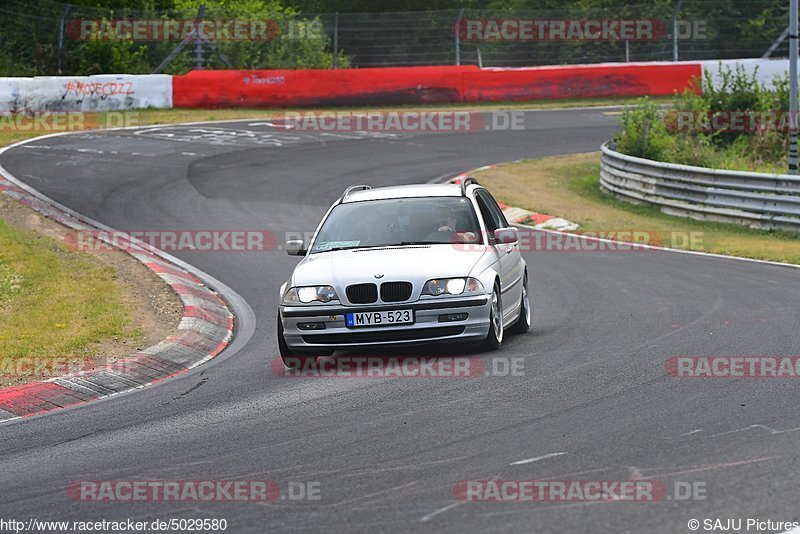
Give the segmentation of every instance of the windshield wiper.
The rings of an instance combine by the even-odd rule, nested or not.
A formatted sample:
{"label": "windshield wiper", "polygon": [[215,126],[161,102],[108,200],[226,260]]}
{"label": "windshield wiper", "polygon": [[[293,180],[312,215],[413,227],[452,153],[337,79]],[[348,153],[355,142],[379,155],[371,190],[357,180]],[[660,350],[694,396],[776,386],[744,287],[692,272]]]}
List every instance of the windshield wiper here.
{"label": "windshield wiper", "polygon": [[327,249],[313,251],[316,253],[336,251],[350,250],[361,249],[367,249],[371,248],[382,247],[386,245],[360,245],[358,246],[346,246],[334,247]]}
{"label": "windshield wiper", "polygon": [[316,253],[327,252],[336,251],[349,250],[361,248],[365,248],[367,247],[355,246],[342,246],[340,247],[334,247],[315,251]]}
{"label": "windshield wiper", "polygon": [[438,241],[405,241],[398,243],[391,243],[376,245],[346,246],[334,247],[328,249],[312,251],[314,253],[318,253],[336,251],[360,249],[382,248],[389,247],[423,245],[446,244]]}

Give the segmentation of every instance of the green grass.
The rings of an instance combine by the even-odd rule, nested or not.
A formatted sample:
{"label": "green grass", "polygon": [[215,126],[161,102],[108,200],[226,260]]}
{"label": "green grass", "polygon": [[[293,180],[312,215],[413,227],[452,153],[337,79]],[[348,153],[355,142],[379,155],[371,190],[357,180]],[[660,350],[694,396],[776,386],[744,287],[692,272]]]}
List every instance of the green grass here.
{"label": "green grass", "polygon": [[92,355],[97,344],[110,339],[123,337],[135,339],[141,336],[141,332],[129,330],[132,311],[125,305],[122,293],[116,281],[116,270],[102,265],[88,255],[68,250],[54,239],[13,227],[0,218],[0,358],[78,358]]}
{"label": "green grass", "polygon": [[656,207],[644,205],[633,205],[606,194],[599,189],[599,153],[544,158],[506,164],[476,174],[480,182],[491,189],[499,201],[534,211],[566,218],[580,224],[579,232],[648,232],[653,238],[651,243],[677,248],[790,263],[800,264],[800,233],[781,231],[765,231],[732,224],[698,221],[664,214]]}

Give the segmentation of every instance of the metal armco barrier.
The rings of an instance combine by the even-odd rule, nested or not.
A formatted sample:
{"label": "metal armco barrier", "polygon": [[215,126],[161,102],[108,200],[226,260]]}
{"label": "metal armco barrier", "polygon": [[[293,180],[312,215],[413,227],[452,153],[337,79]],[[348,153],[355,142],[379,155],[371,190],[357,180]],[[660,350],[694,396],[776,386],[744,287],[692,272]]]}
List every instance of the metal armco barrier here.
{"label": "metal armco barrier", "polygon": [[722,170],[659,162],[625,155],[615,151],[612,142],[607,142],[602,147],[600,182],[602,189],[624,200],[636,203],[646,203],[660,206],[662,211],[669,214],[689,217],[694,219],[736,223],[762,229],[800,230],[800,177],[787,175]]}

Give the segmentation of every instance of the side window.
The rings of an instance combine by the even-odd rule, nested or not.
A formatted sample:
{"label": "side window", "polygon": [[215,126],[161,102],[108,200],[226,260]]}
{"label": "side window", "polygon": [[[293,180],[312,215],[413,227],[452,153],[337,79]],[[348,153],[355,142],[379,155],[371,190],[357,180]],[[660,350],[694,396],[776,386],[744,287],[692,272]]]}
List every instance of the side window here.
{"label": "side window", "polygon": [[505,219],[502,213],[499,209],[494,200],[485,190],[481,190],[476,193],[476,197],[482,216],[487,227],[487,230],[491,235],[496,229],[507,226]]}
{"label": "side window", "polygon": [[496,201],[490,193],[486,190],[482,190],[478,192],[485,196],[489,208],[497,217],[502,228],[508,227],[509,225],[502,211]]}
{"label": "side window", "polygon": [[480,195],[476,195],[476,199],[481,213],[482,218],[486,226],[487,231],[491,232],[498,228],[496,219],[494,219],[484,199]]}

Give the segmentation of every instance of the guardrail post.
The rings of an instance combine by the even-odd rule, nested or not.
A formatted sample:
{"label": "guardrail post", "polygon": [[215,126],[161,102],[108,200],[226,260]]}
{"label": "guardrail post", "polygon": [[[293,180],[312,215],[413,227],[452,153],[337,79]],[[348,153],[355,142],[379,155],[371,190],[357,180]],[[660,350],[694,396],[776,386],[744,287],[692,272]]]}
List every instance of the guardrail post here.
{"label": "guardrail post", "polygon": [[678,34],[679,36],[678,17],[678,13],[681,8],[683,0],[678,0],[673,12],[672,18],[673,34],[673,61],[678,61],[679,59]]}
{"label": "guardrail post", "polygon": [[203,53],[202,49],[203,43],[203,37],[201,34],[200,24],[202,23],[204,17],[206,6],[201,4],[195,21],[195,53],[196,69],[200,70],[203,69]]}
{"label": "guardrail post", "polygon": [[789,174],[794,175],[798,174],[798,148],[797,144],[798,130],[797,118],[798,108],[798,0],[790,0],[790,29],[789,33],[790,59],[790,127],[789,162]]}
{"label": "guardrail post", "polygon": [[454,27],[455,29],[455,66],[461,66],[460,41],[460,22],[463,16],[464,12],[464,8],[461,8],[457,16]]}
{"label": "guardrail post", "polygon": [[333,59],[332,68],[337,70],[338,66],[338,61],[339,47],[338,43],[339,31],[339,12],[336,12],[334,17],[333,40]]}
{"label": "guardrail post", "polygon": [[62,74],[62,58],[63,40],[65,24],[65,20],[72,6],[69,4],[67,4],[64,9],[61,16],[59,23],[59,29],[57,49],[57,70],[58,74]]}

